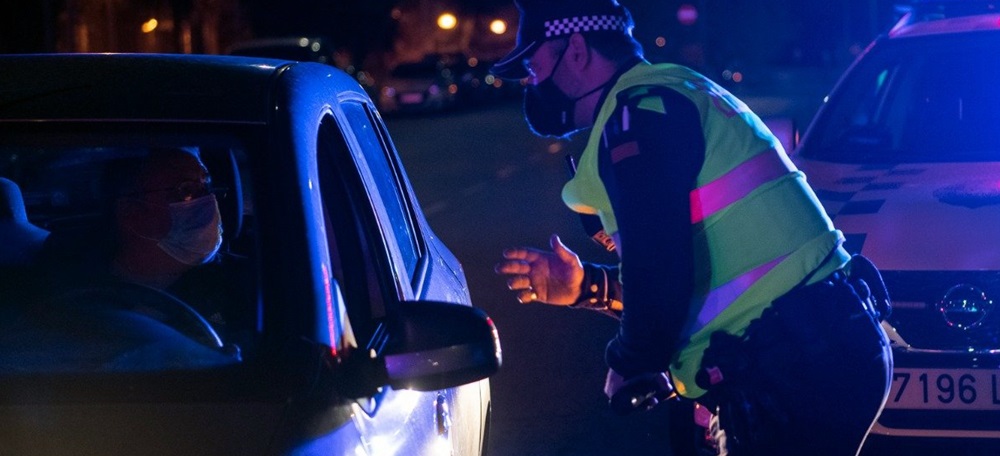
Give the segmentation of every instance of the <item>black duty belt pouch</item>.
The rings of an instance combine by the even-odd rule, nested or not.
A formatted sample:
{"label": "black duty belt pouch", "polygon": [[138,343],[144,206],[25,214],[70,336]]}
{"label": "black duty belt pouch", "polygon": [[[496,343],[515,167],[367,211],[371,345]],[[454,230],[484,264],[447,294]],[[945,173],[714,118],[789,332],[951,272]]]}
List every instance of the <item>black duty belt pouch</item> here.
{"label": "black duty belt pouch", "polygon": [[[763,370],[758,354],[787,350],[789,355],[817,353],[829,348],[830,339],[836,339],[835,334],[843,326],[845,321],[867,316],[868,311],[861,298],[848,283],[846,275],[838,270],[822,281],[808,286],[797,287],[777,299],[757,319],[753,320],[742,336],[735,336],[723,331],[713,333],[703,356],[701,369],[696,379],[699,386],[710,391],[724,383],[729,384],[744,383],[758,376],[750,374],[749,369]],[[784,364],[795,360],[784,359]]]}
{"label": "black duty belt pouch", "polygon": [[891,312],[891,301],[887,289],[877,268],[869,259],[861,255],[853,255],[850,264],[850,275],[848,280],[878,321],[887,318]]}
{"label": "black duty belt pouch", "polygon": [[789,418],[780,404],[768,392],[795,387],[781,384],[794,375],[794,367],[808,361],[813,362],[852,345],[853,328],[867,328],[889,313],[889,298],[877,269],[864,257],[856,256],[851,259],[851,278],[840,270],[812,285],[797,287],[777,299],[747,329],[741,337],[721,331],[712,334],[696,379],[697,384],[709,392],[697,401],[719,414],[721,427],[725,429],[730,450],[751,451],[761,445],[770,445],[777,436],[769,430],[780,429]]}

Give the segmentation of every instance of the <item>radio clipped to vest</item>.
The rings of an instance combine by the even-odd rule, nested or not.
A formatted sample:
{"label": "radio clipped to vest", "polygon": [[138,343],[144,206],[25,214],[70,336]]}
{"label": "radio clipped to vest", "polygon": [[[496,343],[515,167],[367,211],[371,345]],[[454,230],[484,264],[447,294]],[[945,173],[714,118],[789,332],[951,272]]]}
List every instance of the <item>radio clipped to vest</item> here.
{"label": "radio clipped to vest", "polygon": [[[604,229],[599,217],[597,215],[580,213],[579,216],[585,232],[590,238],[609,252],[614,252],[616,248],[615,242],[612,238]],[[576,158],[572,155],[566,155],[566,159],[569,169],[571,179],[576,173],[577,167]]]}

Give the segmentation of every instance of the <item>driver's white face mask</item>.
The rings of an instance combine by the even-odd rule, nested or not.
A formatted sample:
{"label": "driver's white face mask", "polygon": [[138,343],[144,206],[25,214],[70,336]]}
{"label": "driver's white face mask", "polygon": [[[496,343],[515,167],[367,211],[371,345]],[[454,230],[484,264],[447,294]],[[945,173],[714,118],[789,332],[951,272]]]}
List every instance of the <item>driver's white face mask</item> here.
{"label": "driver's white face mask", "polygon": [[159,248],[181,263],[192,265],[200,265],[211,259],[220,248],[222,240],[222,230],[220,213],[215,195],[210,194],[191,200],[168,204],[171,220],[171,227],[169,231],[157,244]]}

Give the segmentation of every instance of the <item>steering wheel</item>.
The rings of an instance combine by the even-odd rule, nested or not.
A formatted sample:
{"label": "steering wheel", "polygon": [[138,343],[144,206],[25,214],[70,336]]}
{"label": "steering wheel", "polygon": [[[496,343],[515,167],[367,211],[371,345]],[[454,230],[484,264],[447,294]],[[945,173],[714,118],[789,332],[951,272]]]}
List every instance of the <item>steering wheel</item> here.
{"label": "steering wheel", "polygon": [[169,293],[150,287],[133,283],[121,282],[74,289],[48,299],[45,303],[64,309],[72,309],[85,310],[99,308],[107,308],[134,312],[155,320],[179,332],[189,338],[208,347],[221,350],[224,345],[218,334],[208,321],[190,306]]}

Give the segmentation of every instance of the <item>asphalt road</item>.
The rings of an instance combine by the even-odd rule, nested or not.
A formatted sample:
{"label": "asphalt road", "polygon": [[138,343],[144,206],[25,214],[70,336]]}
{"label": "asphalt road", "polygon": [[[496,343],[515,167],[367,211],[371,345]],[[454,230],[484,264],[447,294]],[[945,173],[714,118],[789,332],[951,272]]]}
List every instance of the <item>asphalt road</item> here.
{"label": "asphalt road", "polygon": [[[582,150],[584,137],[563,141],[533,137],[525,125],[518,100],[475,109],[417,117],[388,118],[387,123],[419,199],[436,234],[448,244],[465,267],[474,304],[489,313],[498,327],[504,356],[502,370],[492,378],[493,419],[489,453],[493,456],[671,455],[667,435],[671,424],[666,408],[622,417],[609,411],[602,390],[606,369],[603,359],[604,347],[617,329],[616,321],[593,312],[518,303],[493,269],[504,248],[515,246],[547,247],[549,235],[556,233],[585,260],[617,262],[585,236],[576,215],[563,206],[559,194],[568,175],[564,155]],[[756,93],[743,99],[763,116],[784,116],[802,121],[817,107],[829,78],[807,84],[785,85],[799,90],[792,99],[788,94]]]}

